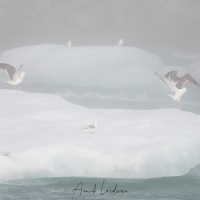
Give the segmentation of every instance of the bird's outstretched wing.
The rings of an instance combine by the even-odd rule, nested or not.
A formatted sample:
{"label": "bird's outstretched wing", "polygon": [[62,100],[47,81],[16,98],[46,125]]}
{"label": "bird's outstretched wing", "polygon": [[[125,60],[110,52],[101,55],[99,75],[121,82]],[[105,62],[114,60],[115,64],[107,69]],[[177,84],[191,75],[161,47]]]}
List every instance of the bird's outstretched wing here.
{"label": "bird's outstretched wing", "polygon": [[22,70],[23,72],[23,65],[19,66],[15,73],[13,77],[13,80],[17,80],[17,79],[22,77],[20,77]]}
{"label": "bird's outstretched wing", "polygon": [[166,74],[165,77],[169,79],[170,77],[170,80],[174,81],[175,82],[176,82],[181,78],[177,77],[177,71],[175,70],[173,71],[171,71]]}
{"label": "bird's outstretched wing", "polygon": [[168,91],[172,93],[176,93],[177,89],[176,86],[176,82],[175,82],[168,77],[168,78],[164,76],[162,76],[159,74],[155,72],[154,73],[155,75],[159,77],[164,84],[168,90]]}
{"label": "bird's outstretched wing", "polygon": [[91,125],[89,125],[85,127],[82,128],[86,130],[89,129],[95,129],[95,127],[92,123]]}
{"label": "bird's outstretched wing", "polygon": [[85,128],[90,128],[94,129],[96,127],[92,124],[90,125],[89,125]]}
{"label": "bird's outstretched wing", "polygon": [[189,82],[194,84],[195,85],[200,87],[200,85],[190,74],[186,74],[182,77],[181,77],[177,84],[178,89],[179,88],[182,88],[185,83]]}
{"label": "bird's outstretched wing", "polygon": [[13,80],[13,77],[15,73],[16,72],[15,67],[12,66],[8,64],[2,63],[0,63],[0,69],[6,70],[7,74],[9,80]]}
{"label": "bird's outstretched wing", "polygon": [[21,67],[20,65],[16,71],[18,72],[19,70],[20,72],[23,71],[23,65],[21,65]]}

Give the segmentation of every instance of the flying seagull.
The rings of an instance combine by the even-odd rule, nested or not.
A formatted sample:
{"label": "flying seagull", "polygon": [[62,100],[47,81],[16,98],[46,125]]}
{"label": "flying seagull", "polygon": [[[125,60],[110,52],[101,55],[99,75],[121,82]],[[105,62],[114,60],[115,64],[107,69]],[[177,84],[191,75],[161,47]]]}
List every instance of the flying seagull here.
{"label": "flying seagull", "polygon": [[8,81],[6,81],[8,84],[9,82],[9,84],[14,86],[15,89],[16,87],[16,85],[20,84],[20,82],[21,84],[25,75],[25,72],[23,70],[23,65],[21,65],[16,71],[15,67],[12,66],[8,64],[2,63],[0,63],[0,69],[2,69],[6,71],[8,77]]}
{"label": "flying seagull", "polygon": [[83,129],[88,132],[93,133],[94,131],[97,127],[97,121],[94,121],[93,124],[87,126],[82,128]]}
{"label": "flying seagull", "polygon": [[118,42],[118,46],[122,46],[123,44],[123,39],[120,39]]}
{"label": "flying seagull", "polygon": [[185,92],[186,94],[187,89],[184,87],[183,86],[187,83],[193,83],[195,85],[200,87],[199,83],[189,74],[186,74],[180,78],[180,77],[177,76],[177,72],[176,70],[168,72],[165,76],[164,76],[157,74],[159,73],[154,72],[154,74],[160,78],[163,83],[164,83],[168,90],[171,94],[167,94],[176,102],[176,106],[180,109],[180,99]]}

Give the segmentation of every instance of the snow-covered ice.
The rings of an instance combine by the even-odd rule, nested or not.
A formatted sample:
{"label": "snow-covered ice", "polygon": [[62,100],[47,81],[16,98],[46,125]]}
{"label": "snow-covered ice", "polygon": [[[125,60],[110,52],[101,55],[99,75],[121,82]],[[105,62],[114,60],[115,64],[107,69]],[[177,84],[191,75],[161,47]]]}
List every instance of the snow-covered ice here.
{"label": "snow-covered ice", "polygon": [[[195,114],[174,109],[142,110],[102,109],[91,109],[72,104],[57,96],[45,94],[29,93],[20,91],[0,90],[0,150],[2,153],[9,152],[9,156],[0,155],[0,179],[11,179],[29,177],[66,176],[115,177],[127,178],[152,177],[180,175],[185,173],[192,167],[200,163],[200,116]],[[99,127],[94,134],[84,134],[80,128],[94,119],[99,122]]]}
{"label": "snow-covered ice", "polygon": [[[44,83],[53,87],[62,85],[75,86],[80,90],[75,96],[79,102],[90,100],[97,96],[100,102],[109,98],[110,103],[115,102],[115,106],[106,109],[88,108],[69,102],[57,95],[38,93],[31,93],[29,89],[25,91],[4,89],[3,83],[5,72],[0,70],[1,79],[0,100],[0,180],[33,177],[68,176],[138,178],[183,175],[193,167],[200,163],[200,116],[191,112],[177,110],[170,104],[161,109],[155,109],[166,93],[165,89],[153,74],[153,70],[164,74],[171,69],[179,69],[180,73],[185,73],[187,70],[179,66],[175,67],[162,66],[162,61],[155,55],[133,47],[112,47],[108,46],[96,47],[74,47],[68,48],[63,45],[37,45],[28,47],[22,47],[6,51],[0,57],[0,62],[7,63],[17,67],[23,64],[27,74],[23,83],[19,88],[24,85]],[[190,100],[191,90],[183,97],[183,102],[189,109],[192,105],[196,110],[199,95],[195,87],[193,90],[194,98]],[[93,86],[93,91],[100,86],[106,88],[115,88],[113,94],[107,89],[104,95],[96,93],[85,93],[83,88]],[[93,135],[84,133],[81,128],[94,121],[98,121],[98,127]],[[120,109],[118,103],[121,99],[134,104],[130,109]],[[200,67],[190,67],[194,72],[198,72]],[[66,91],[66,96],[74,96],[70,91]],[[156,92],[154,101],[151,101],[152,97]],[[124,92],[119,94],[117,89]],[[166,99],[162,105],[168,103]],[[144,110],[147,106],[149,110]]]}
{"label": "snow-covered ice", "polygon": [[[26,75],[25,81],[35,83],[57,84],[80,85],[90,85],[111,87],[116,86],[129,86],[133,85],[138,86],[147,86],[151,83],[156,83],[153,75],[153,70],[158,70],[162,62],[159,57],[143,50],[131,47],[125,47],[119,48],[116,46],[102,46],[76,47],[68,48],[62,45],[45,44],[47,45],[38,45],[18,48],[5,51],[0,57],[0,62],[8,63],[14,66],[19,66],[23,64]],[[144,75],[147,79],[143,79]]]}

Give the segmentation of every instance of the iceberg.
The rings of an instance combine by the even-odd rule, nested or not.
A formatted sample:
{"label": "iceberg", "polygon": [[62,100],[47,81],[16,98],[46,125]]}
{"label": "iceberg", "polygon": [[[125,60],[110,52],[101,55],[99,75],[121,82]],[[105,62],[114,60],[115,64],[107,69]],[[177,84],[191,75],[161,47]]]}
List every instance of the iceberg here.
{"label": "iceberg", "polygon": [[132,47],[103,46],[73,47],[69,48],[63,45],[45,44],[47,45],[39,45],[16,48],[4,52],[0,57],[0,62],[10,64],[14,66],[20,66],[22,63],[27,74],[26,77],[27,83],[41,83],[46,84],[69,85],[90,85],[95,86],[118,87],[127,86],[144,87],[157,83],[153,75],[153,71],[158,69],[162,63],[159,57],[143,50]]}
{"label": "iceberg", "polygon": [[[200,116],[196,114],[175,109],[135,110],[113,109],[91,109],[70,103],[58,96],[49,94],[35,93],[31,93],[20,91],[6,90],[0,89],[0,160],[1,164],[0,173],[0,180],[24,178],[70,176],[125,178],[145,178],[167,176],[175,176],[184,174],[200,162]],[[94,134],[90,134],[83,132],[81,128],[97,119],[99,125]]]}

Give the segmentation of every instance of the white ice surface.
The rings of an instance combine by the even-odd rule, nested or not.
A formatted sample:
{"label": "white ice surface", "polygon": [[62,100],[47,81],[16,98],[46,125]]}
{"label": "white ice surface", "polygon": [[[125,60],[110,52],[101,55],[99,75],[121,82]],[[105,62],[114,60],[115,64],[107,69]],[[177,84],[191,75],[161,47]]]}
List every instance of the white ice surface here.
{"label": "white ice surface", "polygon": [[[30,177],[65,176],[115,177],[128,178],[137,178],[167,176],[181,175],[185,173],[200,162],[200,116],[195,114],[174,109],[142,110],[102,109],[90,109],[72,104],[57,96],[44,94],[25,93],[21,91],[7,90],[0,89],[0,128],[0,180]],[[94,134],[89,134],[82,131],[81,127],[89,124],[95,120],[100,124]]]}
{"label": "white ice surface", "polygon": [[137,48],[131,47],[105,46],[100,46],[74,47],[68,48],[67,46],[61,45],[45,44],[47,45],[39,45],[23,47],[9,50],[4,52],[0,57],[0,62],[7,63],[17,67],[23,64],[25,72],[27,73],[24,81],[35,83],[57,84],[80,85],[94,85],[110,87],[117,86],[147,86],[157,83],[153,74],[154,70],[158,70],[162,62],[159,57],[143,50]]}

